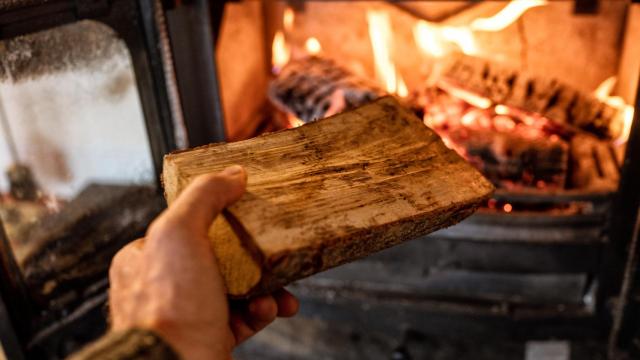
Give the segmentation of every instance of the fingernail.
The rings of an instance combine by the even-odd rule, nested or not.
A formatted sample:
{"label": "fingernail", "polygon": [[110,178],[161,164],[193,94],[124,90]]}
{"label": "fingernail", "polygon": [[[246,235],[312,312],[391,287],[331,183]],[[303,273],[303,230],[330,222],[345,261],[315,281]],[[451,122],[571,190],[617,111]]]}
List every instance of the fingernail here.
{"label": "fingernail", "polygon": [[242,166],[238,165],[233,165],[224,169],[221,173],[221,174],[231,176],[235,176],[243,172],[244,170]]}

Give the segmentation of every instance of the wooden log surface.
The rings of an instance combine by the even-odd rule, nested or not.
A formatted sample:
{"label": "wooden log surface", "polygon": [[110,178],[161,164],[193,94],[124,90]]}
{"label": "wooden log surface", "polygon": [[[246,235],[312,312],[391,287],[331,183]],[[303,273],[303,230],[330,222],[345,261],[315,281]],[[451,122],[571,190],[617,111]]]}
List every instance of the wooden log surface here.
{"label": "wooden log surface", "polygon": [[198,175],[219,171],[232,164],[242,164],[248,171],[248,190],[241,200],[227,209],[212,225],[210,236],[230,295],[240,297],[271,291],[292,281],[356,259],[399,243],[456,223],[470,214],[492,194],[493,187],[479,172],[443,144],[440,138],[392,97],[385,97],[362,107],[293,129],[282,131],[235,143],[216,144],[167,155],[164,160],[163,181],[168,202],[173,202],[182,190]]}

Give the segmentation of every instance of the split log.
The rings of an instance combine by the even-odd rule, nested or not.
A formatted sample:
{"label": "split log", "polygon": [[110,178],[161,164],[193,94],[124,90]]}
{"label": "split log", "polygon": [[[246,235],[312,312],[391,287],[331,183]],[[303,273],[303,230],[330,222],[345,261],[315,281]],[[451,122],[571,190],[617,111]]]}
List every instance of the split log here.
{"label": "split log", "polygon": [[504,65],[477,58],[465,56],[458,56],[443,74],[445,78],[458,84],[465,88],[488,98],[495,103],[508,105],[540,114],[557,123],[569,125],[589,132],[603,139],[609,139],[619,135],[610,133],[610,124],[622,115],[620,111],[600,101],[591,95],[586,94],[556,80],[535,76]]}
{"label": "split log", "polygon": [[232,164],[241,164],[248,170],[248,190],[241,200],[227,209],[212,225],[210,235],[230,296],[241,297],[272,291],[292,281],[356,259],[399,243],[456,223],[470,214],[492,194],[493,187],[480,173],[442,143],[441,139],[393,98],[385,97],[363,107],[293,129],[268,134],[248,140],[229,144],[216,144],[167,155],[164,160],[163,181],[168,202],[173,202],[182,190],[198,175],[219,171]]}

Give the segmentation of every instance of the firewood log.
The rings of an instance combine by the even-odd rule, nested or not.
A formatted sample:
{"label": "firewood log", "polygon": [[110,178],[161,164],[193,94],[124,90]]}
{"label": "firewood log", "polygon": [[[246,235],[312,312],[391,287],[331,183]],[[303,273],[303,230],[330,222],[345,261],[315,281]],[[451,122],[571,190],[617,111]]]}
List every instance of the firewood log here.
{"label": "firewood log", "polygon": [[[332,60],[318,57],[309,57],[292,61],[285,66],[280,73],[270,84],[268,94],[270,101],[281,110],[295,115],[304,122],[310,122],[346,110],[363,105],[381,96],[383,92],[373,83],[355,75]],[[331,109],[337,106],[340,109]]]}
{"label": "firewood log", "polygon": [[243,165],[248,173],[248,188],[246,194],[217,218],[210,230],[211,241],[230,295],[238,298],[272,291],[292,281],[356,259],[399,243],[456,223],[470,214],[492,194],[493,187],[479,172],[443,144],[440,138],[393,98],[384,97],[368,105],[293,129],[286,130],[235,143],[210,145],[167,155],[164,160],[163,179],[167,201],[170,205],[185,187],[198,175],[219,171],[232,164]]}
{"label": "firewood log", "polygon": [[466,137],[457,136],[455,131],[450,134],[459,144],[465,148],[472,161],[481,172],[497,186],[510,188],[511,182],[522,186],[535,187],[544,186],[564,189],[568,173],[569,155],[569,147],[566,142],[558,138],[528,138],[517,131],[507,132],[498,132],[489,130],[471,129],[464,129]]}
{"label": "firewood log", "polygon": [[620,165],[616,157],[616,154],[610,142],[600,140],[593,136],[585,134],[580,134],[572,138],[570,146],[571,155],[572,173],[571,182],[573,187],[595,191],[613,191],[617,188],[620,177]]}
{"label": "firewood log", "polygon": [[486,97],[495,103],[508,105],[540,114],[560,124],[570,125],[588,132],[603,139],[610,139],[620,134],[611,134],[609,126],[617,117],[622,115],[620,111],[600,101],[589,94],[586,94],[556,80],[536,76],[526,72],[519,71],[506,65],[468,56],[461,55],[454,60],[444,73],[444,78],[478,94]]}

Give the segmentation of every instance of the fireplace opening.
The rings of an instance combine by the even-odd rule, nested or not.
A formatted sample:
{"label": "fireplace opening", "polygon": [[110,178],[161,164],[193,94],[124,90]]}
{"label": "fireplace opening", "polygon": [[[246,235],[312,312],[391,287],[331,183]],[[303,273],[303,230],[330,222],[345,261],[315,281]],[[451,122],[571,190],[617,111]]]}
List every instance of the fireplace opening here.
{"label": "fireplace opening", "polygon": [[[608,226],[614,213],[632,126],[640,62],[640,51],[635,44],[639,10],[629,2],[598,2],[597,9],[585,10],[576,2],[557,2],[541,0],[489,2],[345,2],[279,1],[262,4],[237,3],[225,5],[217,55],[228,139],[234,141],[270,131],[299,126],[367,103],[382,95],[393,94],[442,137],[444,143],[464,157],[494,183],[498,192],[475,215],[458,225],[375,256],[301,281],[293,287],[312,303],[305,315],[312,320],[290,327],[284,324],[277,330],[282,342],[290,343],[287,333],[301,326],[335,326],[321,318],[348,319],[361,326],[358,335],[369,326],[400,327],[397,323],[369,320],[351,313],[363,310],[373,317],[392,312],[406,328],[432,334],[435,328],[413,318],[430,313],[506,318],[542,328],[553,322],[547,337],[568,336],[561,319],[589,322],[597,317],[604,300],[600,274],[606,267],[607,247],[617,240]],[[452,328],[469,330],[467,321],[458,327],[452,321]],[[333,351],[319,345],[317,351]]]}

